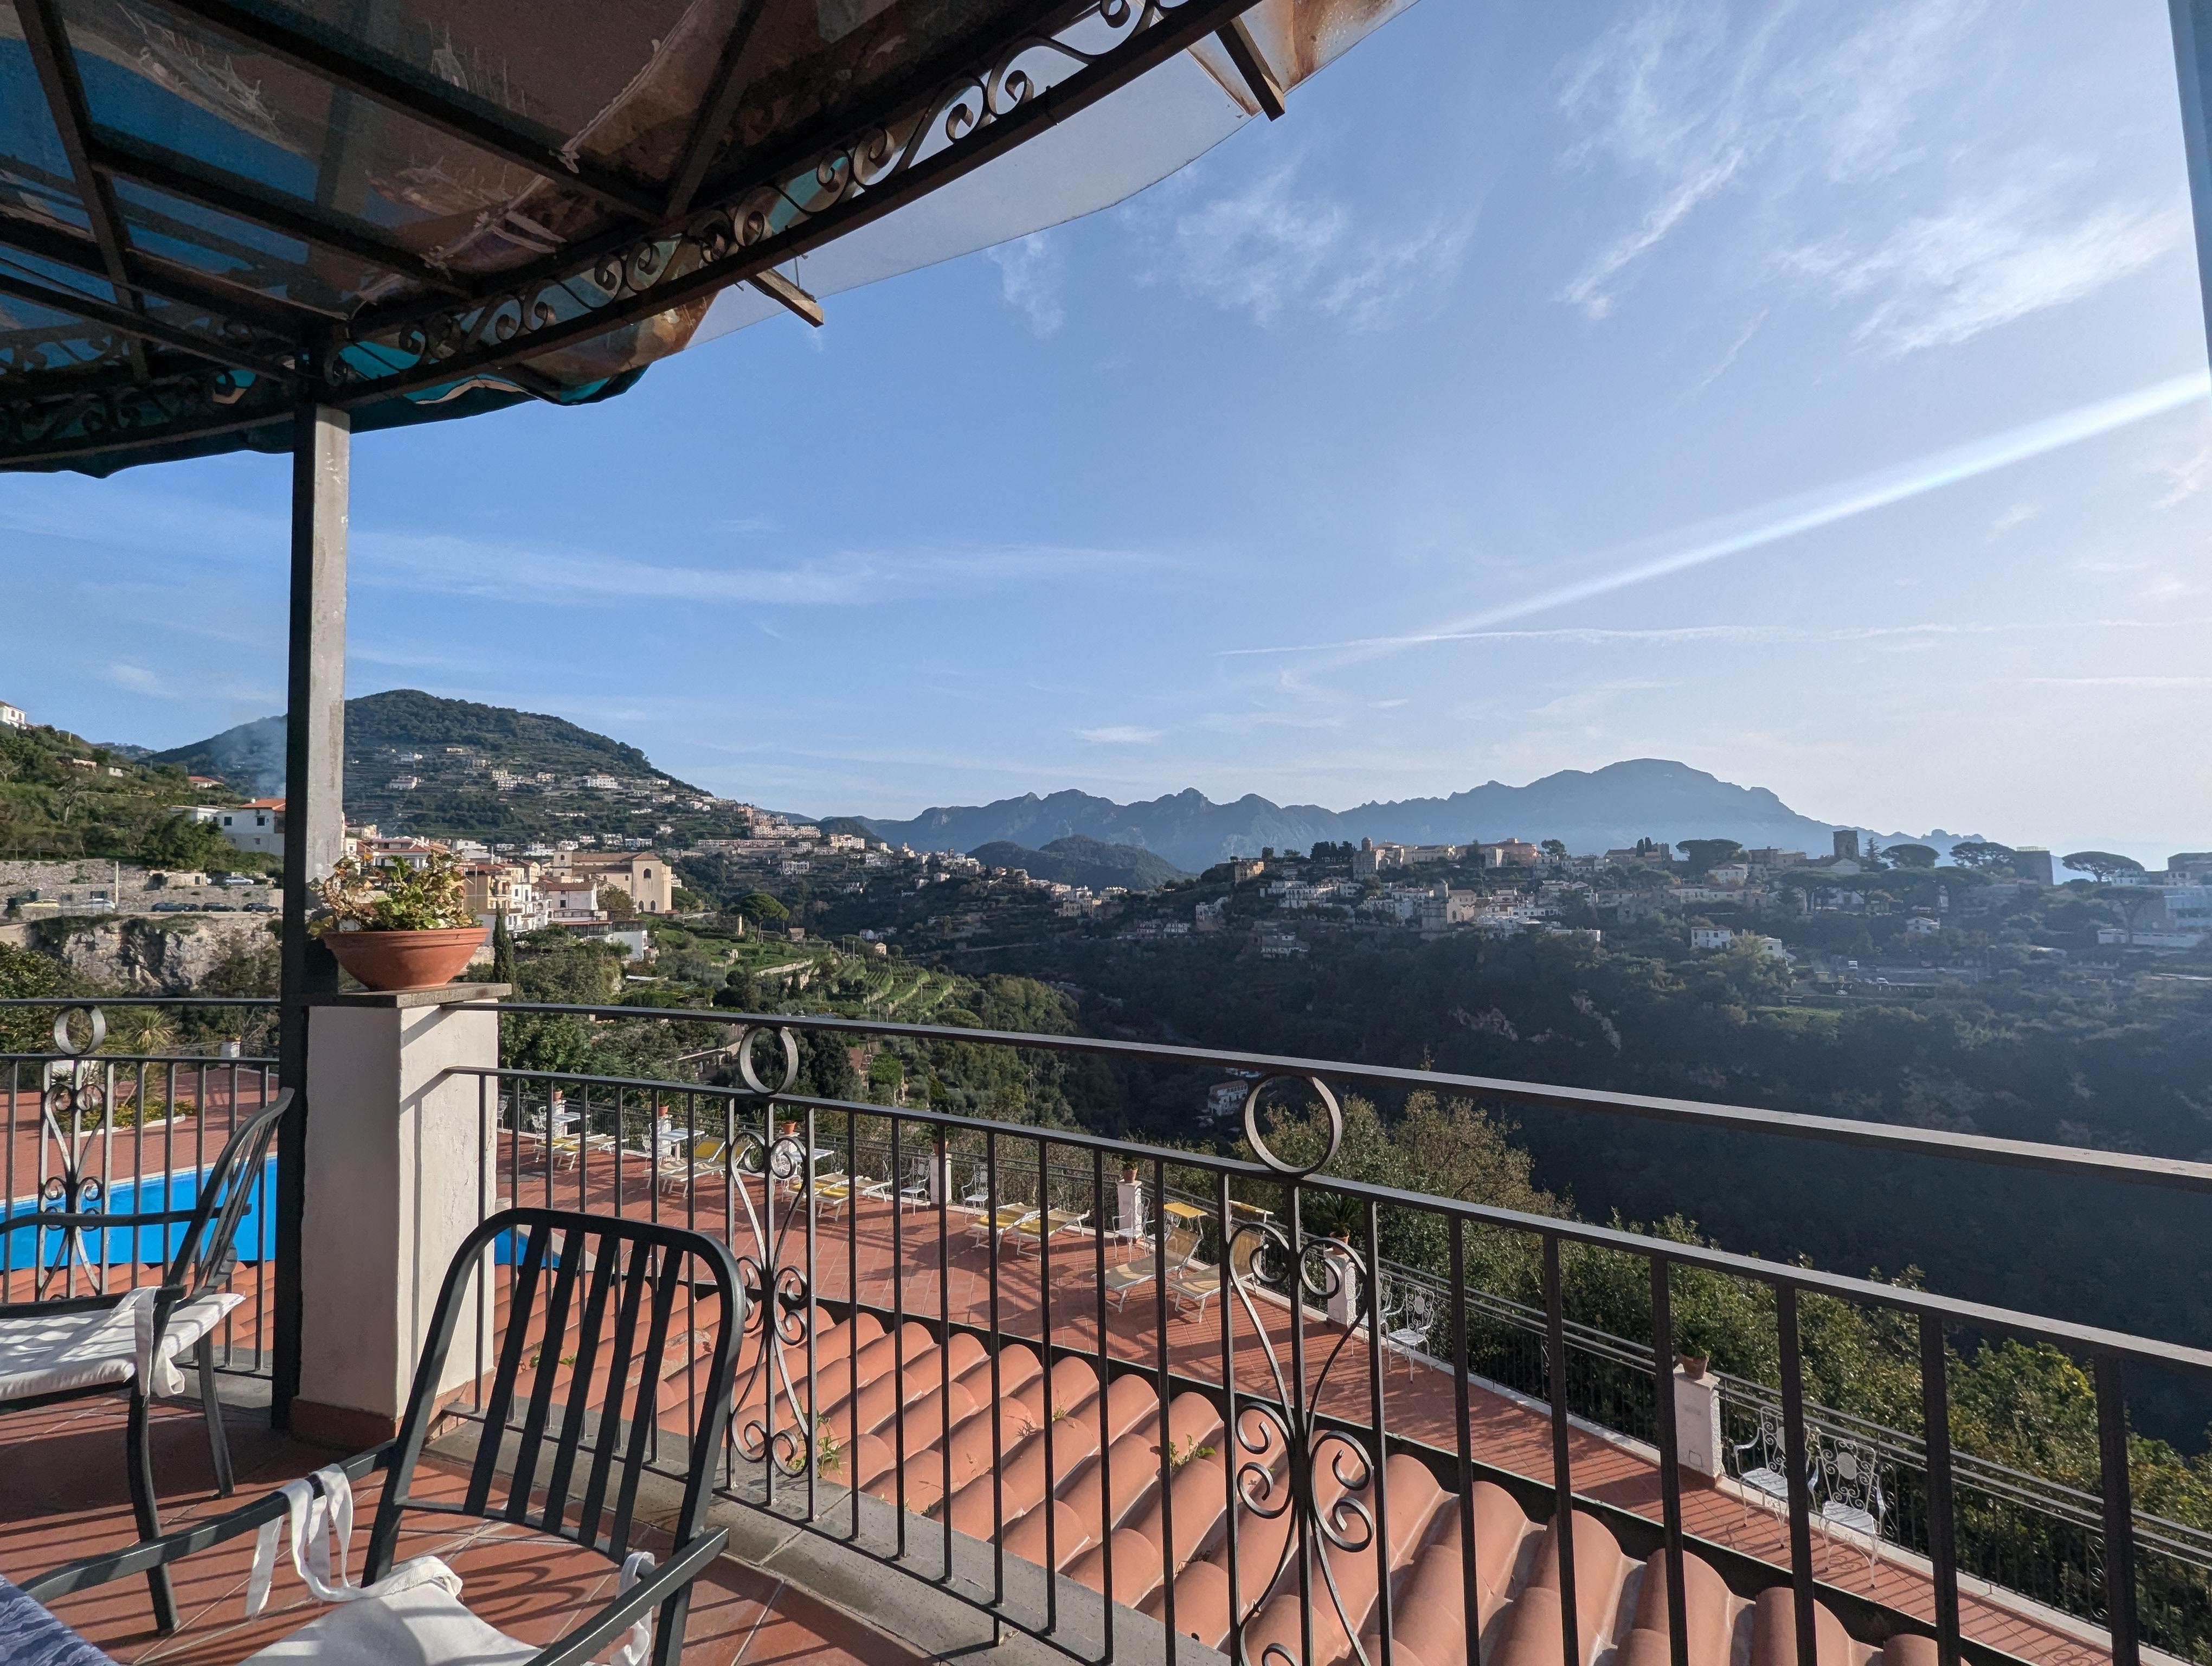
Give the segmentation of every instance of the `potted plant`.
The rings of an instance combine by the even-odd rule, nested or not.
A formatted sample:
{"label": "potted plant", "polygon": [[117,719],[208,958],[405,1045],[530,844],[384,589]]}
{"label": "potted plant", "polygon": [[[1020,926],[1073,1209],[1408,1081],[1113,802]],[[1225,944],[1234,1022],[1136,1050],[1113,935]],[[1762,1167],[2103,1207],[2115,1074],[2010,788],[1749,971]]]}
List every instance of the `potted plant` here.
{"label": "potted plant", "polygon": [[1699,1328],[1692,1324],[1678,1328],[1675,1339],[1678,1363],[1686,1377],[1693,1382],[1702,1380],[1710,1365],[1710,1349]]}
{"label": "potted plant", "polygon": [[1121,1170],[1121,1181],[1126,1184],[1134,1184],[1139,1177],[1139,1164],[1133,1161],[1124,1161]]}
{"label": "potted plant", "polygon": [[477,955],[485,931],[467,904],[465,881],[459,866],[441,851],[420,866],[366,866],[353,858],[343,859],[319,888],[322,906],[308,929],[330,948],[342,968],[369,989],[385,991],[431,988],[447,983]]}

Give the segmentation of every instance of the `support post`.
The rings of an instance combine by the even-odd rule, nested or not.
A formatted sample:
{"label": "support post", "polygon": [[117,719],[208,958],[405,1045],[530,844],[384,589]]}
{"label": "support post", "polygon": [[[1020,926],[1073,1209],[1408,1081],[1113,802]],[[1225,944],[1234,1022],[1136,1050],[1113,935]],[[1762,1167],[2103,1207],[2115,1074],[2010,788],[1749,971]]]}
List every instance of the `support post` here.
{"label": "support post", "polygon": [[286,1427],[301,1382],[301,1229],[306,1189],[307,1001],[338,988],[337,965],[327,949],[307,935],[313,885],[329,875],[343,849],[343,784],[347,533],[349,477],[349,418],[344,411],[304,403],[295,416],[294,430],[279,1054],[279,1080],[295,1095],[278,1138],[272,1423]]}

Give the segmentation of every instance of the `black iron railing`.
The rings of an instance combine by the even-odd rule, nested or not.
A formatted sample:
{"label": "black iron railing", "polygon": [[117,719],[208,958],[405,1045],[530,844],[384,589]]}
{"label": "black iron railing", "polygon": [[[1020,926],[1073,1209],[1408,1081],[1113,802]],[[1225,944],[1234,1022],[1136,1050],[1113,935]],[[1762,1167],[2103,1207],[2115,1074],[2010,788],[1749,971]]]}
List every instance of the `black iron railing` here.
{"label": "black iron railing", "polygon": [[[186,1207],[231,1132],[276,1095],[276,1060],[260,1055],[277,1002],[241,998],[118,997],[0,1003],[0,1017],[13,1021],[20,1051],[0,1051],[0,1299],[40,1299],[155,1284],[182,1227],[122,1232],[41,1225],[42,1215],[108,1215]],[[239,1261],[230,1286],[247,1298],[225,1319],[216,1338],[217,1370],[265,1378],[270,1369],[276,1244],[273,1175],[265,1175],[235,1243]]]}
{"label": "black iron railing", "polygon": [[[716,1021],[734,1028],[731,1085],[507,1069],[483,1073],[487,1125],[502,1128],[500,1195],[674,1218],[728,1238],[781,1300],[756,1364],[769,1392],[759,1422],[733,1442],[729,1480],[816,1530],[859,1539],[866,1487],[836,1485],[810,1427],[823,1369],[860,1371],[858,1311],[888,1323],[893,1369],[905,1371],[902,1326],[919,1318],[936,1340],[945,1380],[901,1397],[884,1428],[895,1461],[878,1490],[898,1513],[890,1554],[908,1566],[925,1540],[951,1579],[957,1513],[917,1477],[956,1416],[949,1339],[973,1334],[994,1362],[1009,1345],[1090,1361],[1103,1383],[1142,1371],[1158,1405],[1197,1392],[1217,1408],[1226,1500],[1200,1549],[1235,1569],[1242,1539],[1264,1538],[1282,1565],[1255,1599],[1232,1583],[1231,1652],[1260,1662],[1269,1601],[1290,1596],[1328,1633],[1390,1652],[1395,1620],[1386,1460],[1411,1454],[1442,1484],[1472,1545],[1474,1481],[1501,1484],[1535,1515],[1597,1514],[1633,1555],[1687,1546],[1741,1588],[1785,1584],[1793,1639],[1809,1659],[1820,1604],[1869,1642],[1897,1629],[1931,1632],[1943,1660],[1990,1653],[1960,1629],[1960,1578],[2002,1607],[2012,1591],[2108,1633],[2114,1658],[2133,1663],[2143,1641],[2203,1659],[2212,1633],[2212,1536],[2131,1507],[2125,1464],[2109,1461],[2095,1493],[1954,1451],[1948,1439],[1949,1339],[2044,1341],[2088,1364],[2108,1455],[2124,1450],[2126,1374],[2142,1366],[2212,1375],[2212,1353],[1895,1286],[1330,1177],[1328,1159],[1293,1164],[1268,1152],[1263,1102],[1286,1094],[1314,1103],[1334,1130],[1340,1086],[1381,1085],[1712,1126],[2197,1190],[2212,1189],[2210,1166],[1479,1079],[1127,1043],[814,1018],[506,1004],[509,1012],[570,1015],[596,1025]],[[1247,1139],[1261,1160],[1243,1161],[910,1107],[846,1102],[796,1091],[799,1032],[1102,1056],[1232,1072],[1248,1080]],[[1781,1370],[1771,1386],[1722,1379],[1729,1444],[1754,1446],[1763,1411],[1777,1435],[1770,1544],[1753,1556],[1690,1533],[1674,1428],[1672,1292],[1680,1268],[1719,1274],[1771,1292]],[[1895,1315],[1918,1337],[1925,1434],[1883,1428],[1808,1401],[1797,1322],[1807,1298]],[[1560,1267],[1568,1251],[1633,1256],[1650,1275],[1651,1340],[1633,1341],[1568,1318]],[[1644,1522],[1576,1491],[1575,1418],[1651,1445],[1659,1519]],[[996,1557],[986,1607],[1075,1652],[1111,1645],[1111,1608],[1077,1636],[1051,1586],[1043,1613],[1009,1606],[1004,1562],[1030,1509],[1000,1499],[972,1523]],[[1539,1403],[1549,1450],[1499,1462],[1472,1445],[1468,1408],[1493,1383]],[[1170,1554],[1146,1608],[1177,1631],[1176,1439],[1171,1433],[1144,1491]],[[1091,1541],[1088,1584],[1115,1590],[1113,1505],[1082,1491],[1095,1519],[1073,1525],[1049,1507],[1030,1550],[1060,1567],[1066,1531]],[[1820,1577],[1860,1555],[1911,1567],[1928,1600],[1917,1616],[1885,1609]],[[1479,1287],[1467,1271],[1483,1237],[1520,1242],[1538,1263],[1540,1303]],[[1171,1268],[1187,1225],[1186,1277],[1144,1282],[1137,1341],[1097,1315],[1132,1258]],[[1392,1264],[1380,1252],[1395,1224],[1415,1215],[1434,1222],[1445,1243],[1443,1272]],[[1869,1531],[1854,1531],[1838,1460],[1867,1448],[1881,1488]],[[1555,1557],[1566,1659],[1586,1662],[1597,1639],[1577,1635],[1574,1539],[1565,1535]],[[1071,1484],[1049,1421],[1034,1436],[1055,1490]],[[1394,1414],[1419,1368],[1435,1394],[1410,1421]],[[1018,1217],[1055,1209],[1079,1219],[1042,1235]],[[1380,1558],[1358,1596],[1346,1596],[1345,1565]],[[1123,1165],[1146,1199],[1139,1219],[1125,1218]],[[1739,1509],[1757,1534],[1759,1490],[1738,1485]],[[1488,1610],[1469,1573],[1468,1615],[1477,1635]],[[1285,1645],[1298,1662],[1331,1658],[1304,1635]],[[817,1329],[828,1325],[845,1357],[822,1359]],[[1269,1510],[1290,1511],[1296,1530],[1277,1541]],[[1308,1228],[1309,1216],[1351,1225],[1342,1237]],[[1009,1456],[993,1423],[992,1472]]]}
{"label": "black iron railing", "polygon": [[[1681,1553],[1708,1562],[1741,1596],[1774,1586],[1786,1601],[1743,1624],[1784,1625],[1804,1659],[1827,1608],[1864,1643],[1920,1630],[1945,1661],[1996,1657],[1961,1621],[1960,1591],[2134,1665],[2143,1644],[2212,1659],[2212,1535],[2135,1505],[2125,1456],[2127,1377],[2144,1368],[2212,1377],[2206,1351],[1808,1268],[1332,1177],[1339,1089],[1353,1084],[1674,1121],[2203,1192],[2210,1166],[1455,1076],[1110,1042],[793,1016],[506,1003],[508,1012],[574,1018],[597,1033],[671,1024],[726,1026],[726,1085],[489,1067],[474,1072],[495,1196],[681,1222],[731,1243],[761,1299],[724,1468],[725,1490],[934,1583],[1078,1656],[1113,1658],[1116,1591],[1165,1626],[1253,1663],[1395,1659],[1400,1595],[1456,1523],[1455,1598],[1468,1657],[1511,1591],[1490,1589],[1475,1527],[1480,1482],[1509,1494],[1530,1523],[1595,1517],[1628,1560],[1580,1570],[1599,1583],[1664,1548],[1663,1646],[1673,1666],[1688,1666]],[[272,1002],[69,1002],[52,1050],[7,1053],[9,1229],[0,1259],[11,1286],[145,1276],[133,1256],[37,1227],[33,1214],[195,1174],[229,1115],[275,1092],[272,1060],[222,1056],[210,1011],[266,1025]],[[799,1090],[799,1034],[1209,1067],[1244,1083],[1249,1161]],[[2028,1473],[1955,1448],[1948,1439],[1951,1338],[2047,1342],[2093,1373],[2103,1463],[2094,1484]],[[1672,1301],[1684,1275],[1717,1275],[1769,1293],[1780,1367],[1771,1383],[1717,1376],[1732,1481],[1723,1493],[1684,1486],[1674,1418]],[[1922,1430],[1901,1432],[1818,1403],[1807,1395],[1798,1308],[1810,1299],[1887,1314],[1918,1342]],[[1569,1315],[1562,1261],[1592,1255],[1631,1257],[1649,1285],[1650,1331],[1632,1340]],[[1577,1421],[1645,1444],[1656,1519],[1591,1495]],[[1625,1639],[1629,1606],[1593,1621],[1577,1601],[1577,1537],[1559,1534],[1548,1567],[1567,1662]],[[200,1006],[194,1035],[121,1051],[93,1031],[104,1013]],[[1268,1102],[1315,1107],[1328,1146],[1297,1163],[1267,1150]],[[265,1361],[271,1321],[265,1253],[228,1356],[234,1370]],[[1902,1568],[1925,1602],[1877,1603],[1851,1571],[1859,1554]],[[1499,1389],[1517,1398],[1519,1447],[1479,1444],[1472,1414]],[[1540,1293],[1489,1288],[1475,1272],[1517,1245]],[[1423,1221],[1442,1265],[1406,1266],[1382,1252]],[[1006,1411],[1042,1383],[1043,1414],[1030,1428]],[[1146,1427],[1155,1432],[1133,1468],[1123,1443]],[[1142,1399],[1156,1422],[1111,1423]],[[1437,1592],[1423,1585],[1419,1621],[1434,1626]],[[1079,1405],[1058,1403],[1070,1361]]]}

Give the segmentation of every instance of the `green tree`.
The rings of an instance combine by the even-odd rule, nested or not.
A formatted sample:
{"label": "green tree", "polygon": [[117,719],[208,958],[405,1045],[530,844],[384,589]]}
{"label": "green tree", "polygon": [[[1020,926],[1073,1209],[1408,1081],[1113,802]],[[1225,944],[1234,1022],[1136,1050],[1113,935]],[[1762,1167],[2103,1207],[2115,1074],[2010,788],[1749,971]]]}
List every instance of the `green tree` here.
{"label": "green tree", "polygon": [[1955,863],[1972,869],[1987,871],[2009,866],[2016,854],[2011,847],[1987,841],[1967,841],[1954,844],[1949,854]]}
{"label": "green tree", "polygon": [[1565,861],[1569,854],[1568,849],[1563,841],[1555,838],[1543,840],[1540,848],[1545,855],[1555,861]]}
{"label": "green tree", "polygon": [[1691,873],[1694,875],[1703,874],[1713,867],[1732,860],[1741,853],[1742,846],[1736,841],[1721,838],[1683,840],[1678,847],[1687,860]]}
{"label": "green tree", "polygon": [[501,908],[495,914],[492,943],[492,981],[513,985],[516,976],[514,943],[508,925],[506,910]]}
{"label": "green tree", "polygon": [[2142,874],[2144,871],[2142,864],[2123,854],[2097,850],[2084,850],[2068,854],[2062,858],[2063,866],[2070,871],[2091,874],[2099,883],[2107,884],[2124,876]]}
{"label": "green tree", "polygon": [[1936,866],[1939,859],[1937,850],[1923,843],[1905,842],[1890,846],[1884,854],[1893,865],[1910,869],[1928,869]]}
{"label": "green tree", "polygon": [[736,910],[740,915],[764,927],[781,925],[789,919],[789,911],[781,901],[765,891],[755,890],[747,893],[738,903]]}
{"label": "green tree", "polygon": [[634,902],[629,892],[617,886],[609,885],[599,888],[596,899],[598,908],[614,921],[629,921],[635,918],[636,912]]}

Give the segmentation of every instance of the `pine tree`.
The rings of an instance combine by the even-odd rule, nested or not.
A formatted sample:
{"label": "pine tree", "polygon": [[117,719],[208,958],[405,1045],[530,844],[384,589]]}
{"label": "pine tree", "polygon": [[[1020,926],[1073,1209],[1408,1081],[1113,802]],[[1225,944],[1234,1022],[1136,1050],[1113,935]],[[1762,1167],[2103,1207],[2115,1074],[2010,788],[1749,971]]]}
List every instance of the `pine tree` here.
{"label": "pine tree", "polygon": [[496,911],[492,943],[492,978],[494,982],[512,985],[515,979],[515,962],[514,941],[508,927],[505,909]]}

